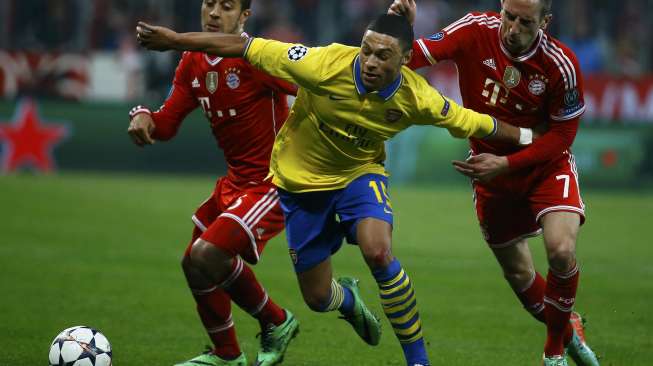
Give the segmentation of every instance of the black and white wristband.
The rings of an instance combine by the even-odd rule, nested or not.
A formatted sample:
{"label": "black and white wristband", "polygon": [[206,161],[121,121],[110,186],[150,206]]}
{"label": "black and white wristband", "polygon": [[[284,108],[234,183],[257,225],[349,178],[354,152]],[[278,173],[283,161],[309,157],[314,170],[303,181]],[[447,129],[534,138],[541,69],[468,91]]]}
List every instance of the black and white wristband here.
{"label": "black and white wristband", "polygon": [[143,113],[150,115],[153,113],[146,107],[141,105],[137,105],[130,110],[129,115],[130,121],[137,115]]}

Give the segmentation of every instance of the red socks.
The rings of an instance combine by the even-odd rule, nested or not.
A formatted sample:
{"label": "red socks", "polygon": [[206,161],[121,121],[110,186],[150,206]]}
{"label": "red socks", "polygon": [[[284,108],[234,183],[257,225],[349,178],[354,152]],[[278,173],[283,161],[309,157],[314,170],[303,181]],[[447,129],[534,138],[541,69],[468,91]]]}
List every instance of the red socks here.
{"label": "red socks", "polygon": [[223,288],[230,295],[232,300],[251,315],[259,320],[262,326],[270,324],[279,325],[285,321],[285,314],[284,310],[271,300],[256,278],[252,270],[237,256],[234,261],[233,270],[231,274],[218,286]]}
{"label": "red socks", "polygon": [[223,290],[214,286],[213,288],[202,290],[192,290],[195,299],[197,304],[197,310],[204,326],[214,346],[213,353],[224,359],[234,359],[241,354],[231,313],[231,303],[229,295]]}
{"label": "red socks", "polygon": [[544,297],[545,307],[544,313],[545,313],[547,328],[547,338],[545,346],[545,356],[562,355],[564,352],[565,336],[568,332],[567,329],[571,327],[569,322],[570,316],[574,306],[579,277],[579,271],[577,265],[574,265],[573,269],[565,273],[559,273],[551,269],[550,270],[547,277],[547,285]]}

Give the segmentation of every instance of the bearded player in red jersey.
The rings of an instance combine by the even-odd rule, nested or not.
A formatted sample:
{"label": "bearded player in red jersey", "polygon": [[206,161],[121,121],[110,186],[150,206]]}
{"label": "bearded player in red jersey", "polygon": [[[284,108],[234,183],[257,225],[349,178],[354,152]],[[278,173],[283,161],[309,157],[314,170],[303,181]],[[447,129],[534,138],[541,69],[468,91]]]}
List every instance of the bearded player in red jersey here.
{"label": "bearded player in red jersey", "polygon": [[[544,352],[544,365],[566,366],[565,349],[578,365],[598,366],[598,359],[585,342],[581,318],[573,311],[579,275],[575,252],[577,234],[584,219],[584,205],[580,196],[577,171],[570,148],[578,129],[580,116],[584,113],[583,82],[576,57],[569,48],[545,32],[551,18],[551,0],[501,0],[502,12],[470,13],[430,37],[416,40],[410,68],[429,66],[444,60],[452,60],[457,64],[461,92],[465,107],[491,115],[519,127],[532,127],[546,123],[549,130],[527,148],[471,138],[471,157],[465,162],[453,162],[457,170],[473,179],[476,211],[485,239],[502,267],[505,277],[524,306],[535,318],[546,324],[547,336]],[[549,268],[546,280],[536,272],[526,238],[543,233]],[[395,0],[388,11],[414,19],[416,8],[414,0]]]}
{"label": "bearded player in red jersey", "polygon": [[[185,52],[178,66],[170,95],[158,111],[153,112],[142,106],[134,107],[130,113],[131,122],[128,131],[135,144],[142,146],[151,144],[156,140],[168,140],[174,136],[185,117],[198,106],[202,108],[218,144],[223,150],[228,166],[227,176],[218,179],[213,194],[197,210],[192,218],[195,225],[192,239],[183,256],[182,265],[188,284],[195,299],[199,315],[214,346],[213,350],[178,365],[223,365],[246,366],[247,361],[238,344],[231,312],[231,300],[259,321],[262,329],[261,346],[254,365],[274,365],[280,362],[290,341],[298,331],[298,322],[290,312],[281,308],[272,301],[243,260],[255,265],[267,241],[283,230],[283,217],[276,188],[263,180],[268,173],[271,151],[275,137],[288,115],[287,94],[296,94],[296,86],[271,77],[254,68],[242,58],[219,58],[196,52]],[[243,34],[244,24],[250,15],[250,0],[203,0],[201,14],[203,31]]]}

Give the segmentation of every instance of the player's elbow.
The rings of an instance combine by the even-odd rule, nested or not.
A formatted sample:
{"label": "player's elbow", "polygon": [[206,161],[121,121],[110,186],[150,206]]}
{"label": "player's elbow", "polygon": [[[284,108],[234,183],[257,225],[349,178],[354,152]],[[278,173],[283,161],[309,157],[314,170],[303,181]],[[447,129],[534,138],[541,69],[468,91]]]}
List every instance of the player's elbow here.
{"label": "player's elbow", "polygon": [[477,136],[470,131],[469,129],[458,127],[454,128],[449,128],[448,130],[451,136],[455,138],[464,139],[466,139],[472,136],[479,137],[483,137],[486,135],[482,134],[479,134],[482,136]]}

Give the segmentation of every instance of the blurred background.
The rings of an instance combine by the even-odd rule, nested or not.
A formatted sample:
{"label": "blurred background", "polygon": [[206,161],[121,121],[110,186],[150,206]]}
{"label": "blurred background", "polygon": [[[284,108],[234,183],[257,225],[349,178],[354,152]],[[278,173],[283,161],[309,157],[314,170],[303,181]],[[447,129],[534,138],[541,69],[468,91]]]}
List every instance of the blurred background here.
{"label": "blurred background", "polygon": [[[190,116],[176,141],[137,153],[125,134],[128,110],[135,104],[145,104],[155,110],[168,92],[179,54],[147,52],[136,46],[134,35],[135,22],[143,20],[169,26],[179,31],[198,31],[201,0],[0,0],[0,126],[20,121],[22,116],[31,113],[55,135],[44,141],[45,146],[57,146],[41,159],[21,159],[10,155],[6,133],[1,136],[4,172],[32,170],[148,171],[221,174],[225,169],[221,154],[215,147],[208,129],[199,113]],[[650,36],[653,32],[653,0],[576,0],[554,2],[554,19],[549,32],[568,44],[577,54],[585,77],[587,110],[574,148],[585,186],[649,186],[653,180],[653,43]],[[316,0],[253,0],[253,15],[245,28],[250,34],[313,45],[336,42],[357,45],[368,21],[388,7],[389,0],[320,1]],[[414,128],[403,133],[388,145],[388,167],[396,183],[426,183],[458,181],[453,169],[448,169],[448,161],[465,155],[466,142],[451,140],[442,130]],[[499,10],[499,0],[420,0],[415,35],[430,35],[471,10]],[[456,69],[445,64],[425,71],[425,76],[444,93],[459,100]]]}

